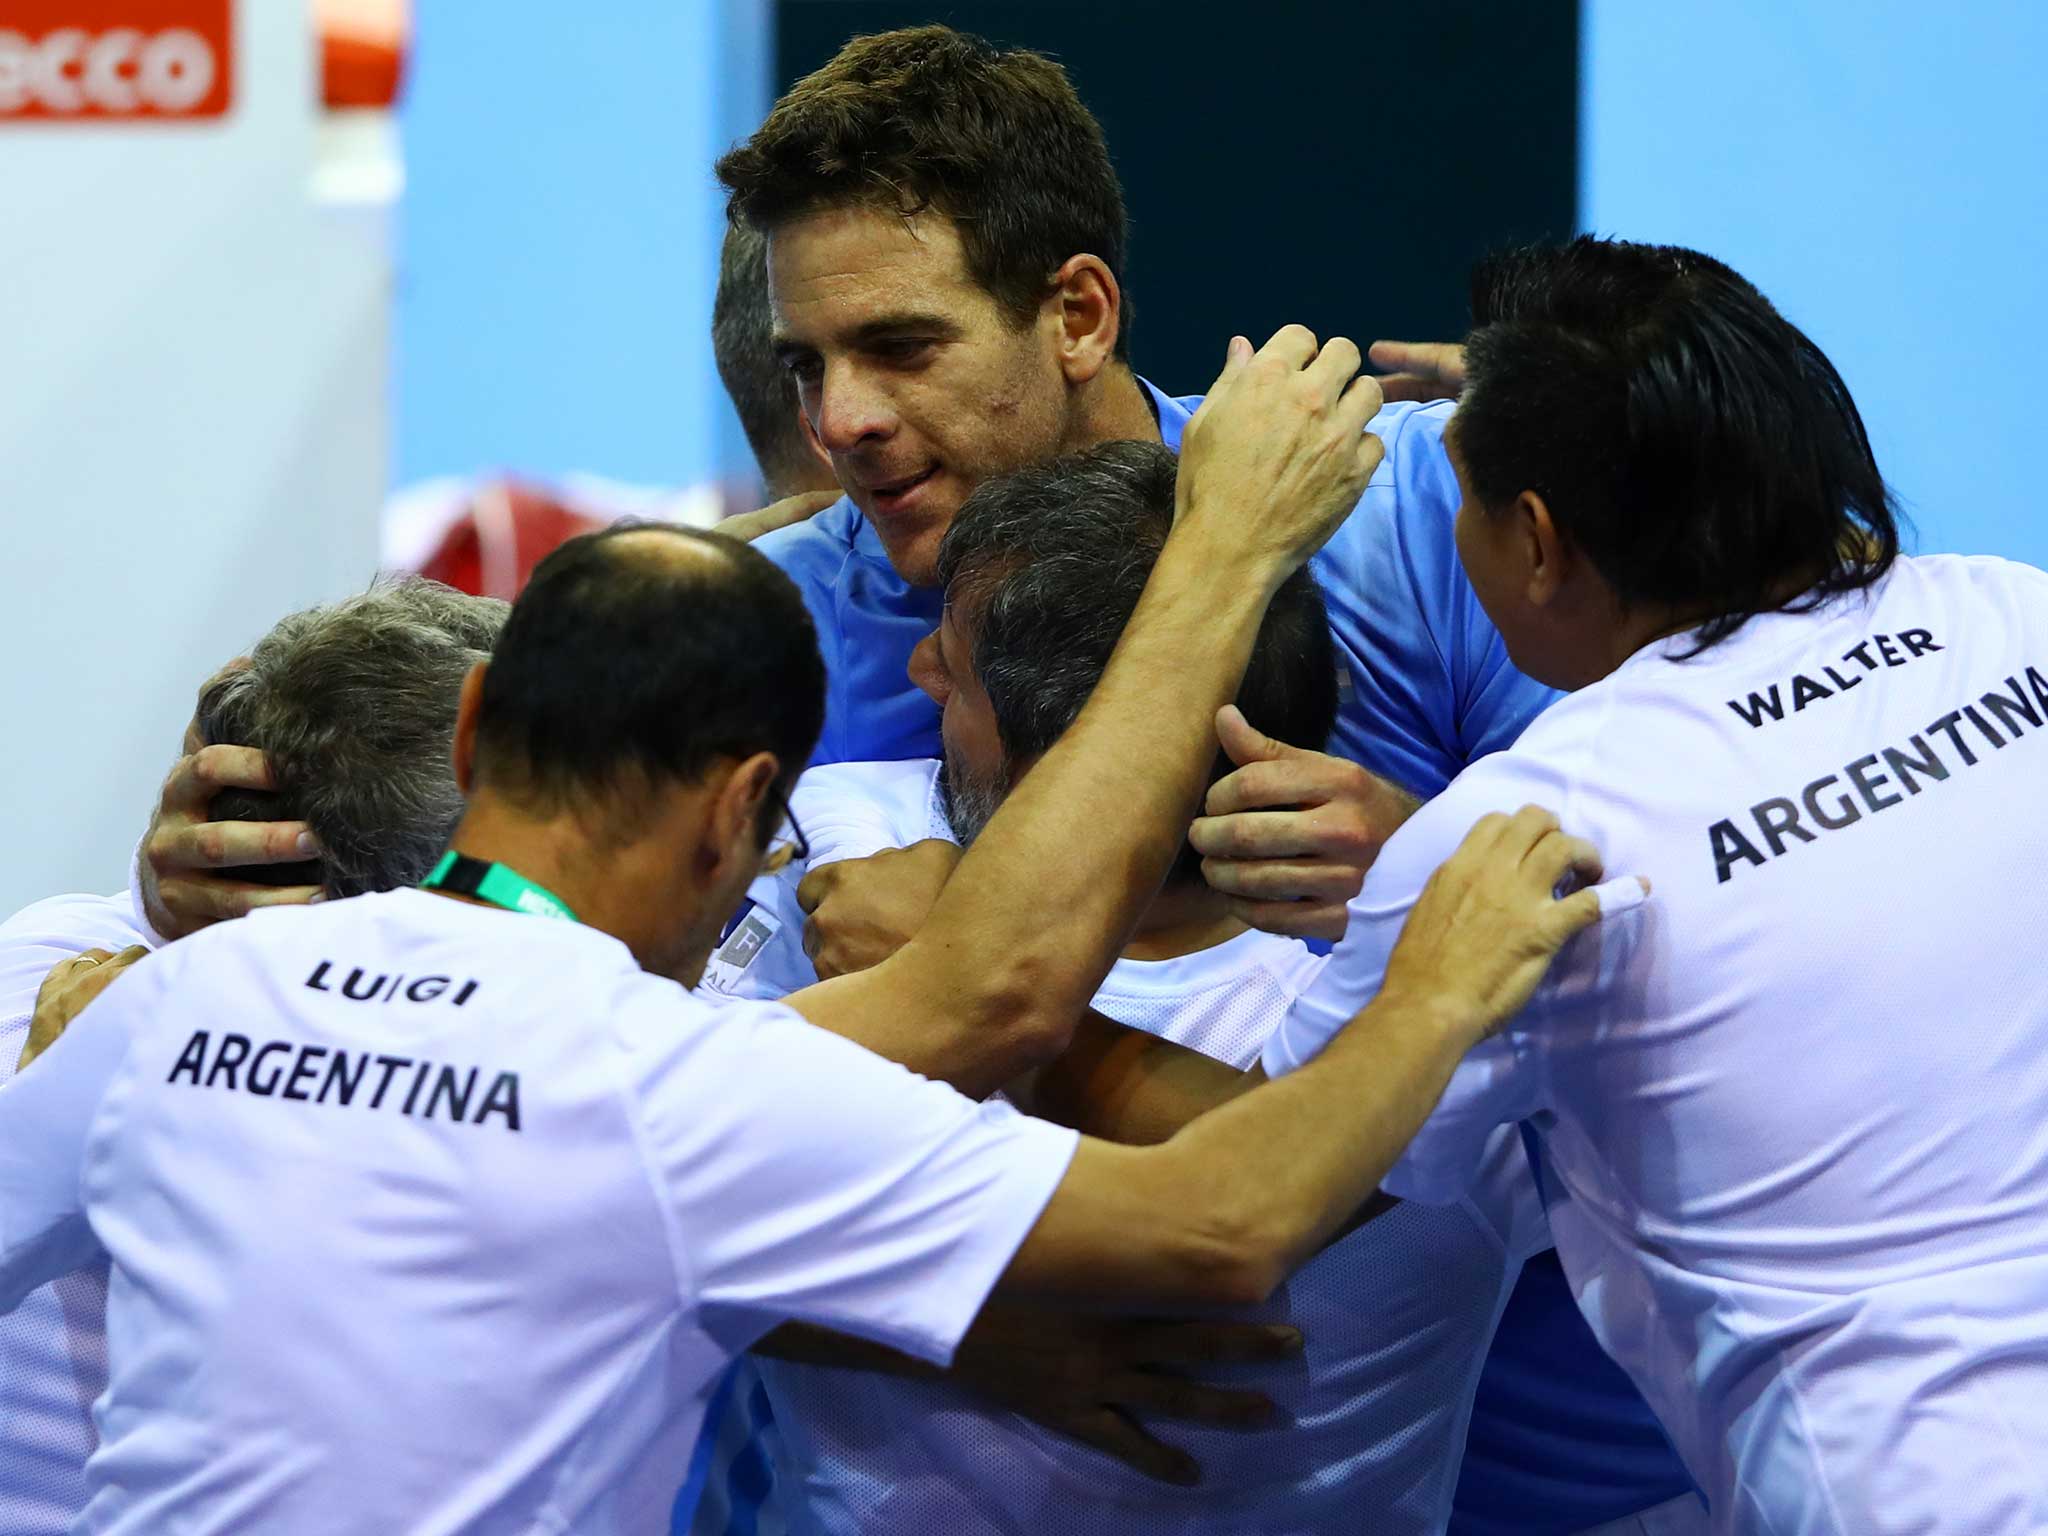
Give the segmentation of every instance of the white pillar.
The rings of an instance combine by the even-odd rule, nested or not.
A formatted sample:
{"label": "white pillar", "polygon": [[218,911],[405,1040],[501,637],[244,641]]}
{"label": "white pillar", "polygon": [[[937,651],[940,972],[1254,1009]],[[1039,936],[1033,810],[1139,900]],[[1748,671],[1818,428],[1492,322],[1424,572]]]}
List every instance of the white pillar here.
{"label": "white pillar", "polygon": [[387,353],[391,280],[387,207],[374,197],[339,204],[316,194],[319,70],[307,4],[239,0],[231,111],[207,122],[0,122],[0,671],[0,915],[54,891],[117,888],[203,678],[288,611],[359,589],[373,573],[378,507],[386,481]]}

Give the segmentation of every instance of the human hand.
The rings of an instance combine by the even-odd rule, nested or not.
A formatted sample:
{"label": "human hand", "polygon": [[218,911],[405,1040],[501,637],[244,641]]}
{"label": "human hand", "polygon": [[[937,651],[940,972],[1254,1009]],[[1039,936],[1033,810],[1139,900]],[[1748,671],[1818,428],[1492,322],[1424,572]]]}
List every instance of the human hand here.
{"label": "human hand", "polygon": [[1427,401],[1458,398],[1465,384],[1464,346],[1454,343],[1423,343],[1383,340],[1372,343],[1368,356],[1375,367],[1388,371],[1378,378],[1386,400]]}
{"label": "human hand", "polygon": [[1172,541],[1200,532],[1215,537],[1235,566],[1250,560],[1275,585],[1324,543],[1352,510],[1384,453],[1381,442],[1363,431],[1382,401],[1377,381],[1357,374],[1362,359],[1354,343],[1339,337],[1322,344],[1304,326],[1286,326],[1254,354],[1246,338],[1232,337],[1223,371],[1183,433]]}
{"label": "human hand", "polygon": [[807,915],[803,946],[822,980],[870,968],[896,952],[923,925],[962,852],[955,844],[933,838],[902,849],[884,850],[866,858],[837,861],[809,871],[798,886],[798,902]]}
{"label": "human hand", "polygon": [[839,500],[842,493],[836,489],[831,491],[804,492],[781,499],[761,509],[724,518],[711,528],[712,532],[747,544],[769,532],[807,520]]}
{"label": "human hand", "polygon": [[1210,788],[1203,816],[1192,824],[1188,840],[1204,856],[1203,875],[1211,887],[1229,897],[1232,913],[1253,927],[1302,938],[1337,940],[1344,935],[1350,902],[1387,838],[1418,806],[1416,798],[1348,760],[1278,742],[1253,728],[1234,704],[1218,711],[1218,741],[1238,769]]}
{"label": "human hand", "polygon": [[274,790],[275,781],[264,754],[252,748],[213,744],[195,747],[175,764],[165,782],[158,807],[142,845],[138,871],[142,905],[149,924],[165,941],[178,939],[220,920],[241,916],[258,907],[308,903],[322,895],[319,885],[277,886],[220,877],[218,869],[296,862],[319,855],[319,845],[309,825],[302,821],[251,822],[207,820],[209,804],[215,793],[226,788]]}
{"label": "human hand", "polygon": [[[1554,815],[1538,806],[1525,806],[1511,817],[1496,812],[1483,817],[1427,883],[1408,915],[1387,965],[1380,996],[1433,1011],[1475,1043],[1507,1020],[1528,1001],[1560,949],[1570,938],[1602,917],[1641,903],[1650,890],[1647,880],[1623,879],[1601,887],[1601,856],[1589,842],[1563,834]],[[1555,893],[1567,880],[1578,889],[1560,899]]]}
{"label": "human hand", "polygon": [[17,1065],[19,1072],[57,1041],[70,1024],[106,987],[133,963],[150,952],[145,946],[131,946],[115,955],[103,949],[92,949],[53,965],[39,987],[28,1034]]}
{"label": "human hand", "polygon": [[1141,1321],[993,1304],[985,1309],[962,1341],[950,1373],[954,1382],[1044,1427],[1098,1449],[1158,1481],[1190,1486],[1199,1480],[1200,1467],[1188,1453],[1160,1442],[1131,1416],[1135,1412],[1221,1427],[1251,1428],[1270,1423],[1276,1410],[1268,1397],[1257,1391],[1213,1386],[1182,1373],[1207,1366],[1278,1361],[1298,1356],[1303,1344],[1298,1330],[1282,1325],[1216,1321]]}

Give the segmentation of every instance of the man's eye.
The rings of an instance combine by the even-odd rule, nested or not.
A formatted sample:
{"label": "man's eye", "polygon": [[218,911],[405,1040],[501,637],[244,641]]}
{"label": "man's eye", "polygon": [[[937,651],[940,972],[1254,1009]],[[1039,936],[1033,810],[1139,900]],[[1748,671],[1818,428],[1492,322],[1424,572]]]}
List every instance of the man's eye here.
{"label": "man's eye", "polygon": [[873,349],[877,356],[894,363],[909,363],[921,360],[930,350],[932,344],[927,338],[889,338],[875,343]]}
{"label": "man's eye", "polygon": [[796,382],[803,384],[814,382],[822,376],[822,361],[814,357],[797,357],[784,360],[784,367]]}

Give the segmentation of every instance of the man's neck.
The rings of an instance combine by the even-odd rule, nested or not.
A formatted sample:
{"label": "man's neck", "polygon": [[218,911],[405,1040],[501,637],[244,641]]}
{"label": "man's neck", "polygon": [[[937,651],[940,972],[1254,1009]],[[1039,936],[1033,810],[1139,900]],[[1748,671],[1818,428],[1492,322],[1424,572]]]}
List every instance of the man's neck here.
{"label": "man's neck", "polygon": [[1113,362],[1091,385],[1061,451],[1077,451],[1109,442],[1133,440],[1160,441],[1160,427],[1143,385],[1127,365]]}
{"label": "man's neck", "polygon": [[582,924],[617,938],[631,950],[643,969],[666,976],[675,970],[680,958],[668,953],[684,903],[694,902],[694,893],[678,877],[676,850],[654,837],[616,846],[593,840],[588,824],[569,811],[544,817],[525,812],[498,797],[485,794],[473,799],[451,840],[451,848],[472,858],[503,865],[562,900]]}
{"label": "man's neck", "polygon": [[1180,958],[1218,946],[1248,931],[1247,925],[1231,914],[1225,898],[1206,884],[1164,886],[1144,913],[1120,958],[1138,961],[1160,961]]}

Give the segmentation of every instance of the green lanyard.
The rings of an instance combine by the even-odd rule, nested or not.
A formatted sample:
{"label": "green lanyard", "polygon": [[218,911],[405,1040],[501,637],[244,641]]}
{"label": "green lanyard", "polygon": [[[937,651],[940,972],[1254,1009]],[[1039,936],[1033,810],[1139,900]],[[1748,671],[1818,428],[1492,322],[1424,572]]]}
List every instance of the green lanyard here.
{"label": "green lanyard", "polygon": [[578,920],[571,908],[552,893],[504,864],[478,860],[450,849],[421,884],[421,889],[440,889],[475,898],[507,910],[571,922]]}

